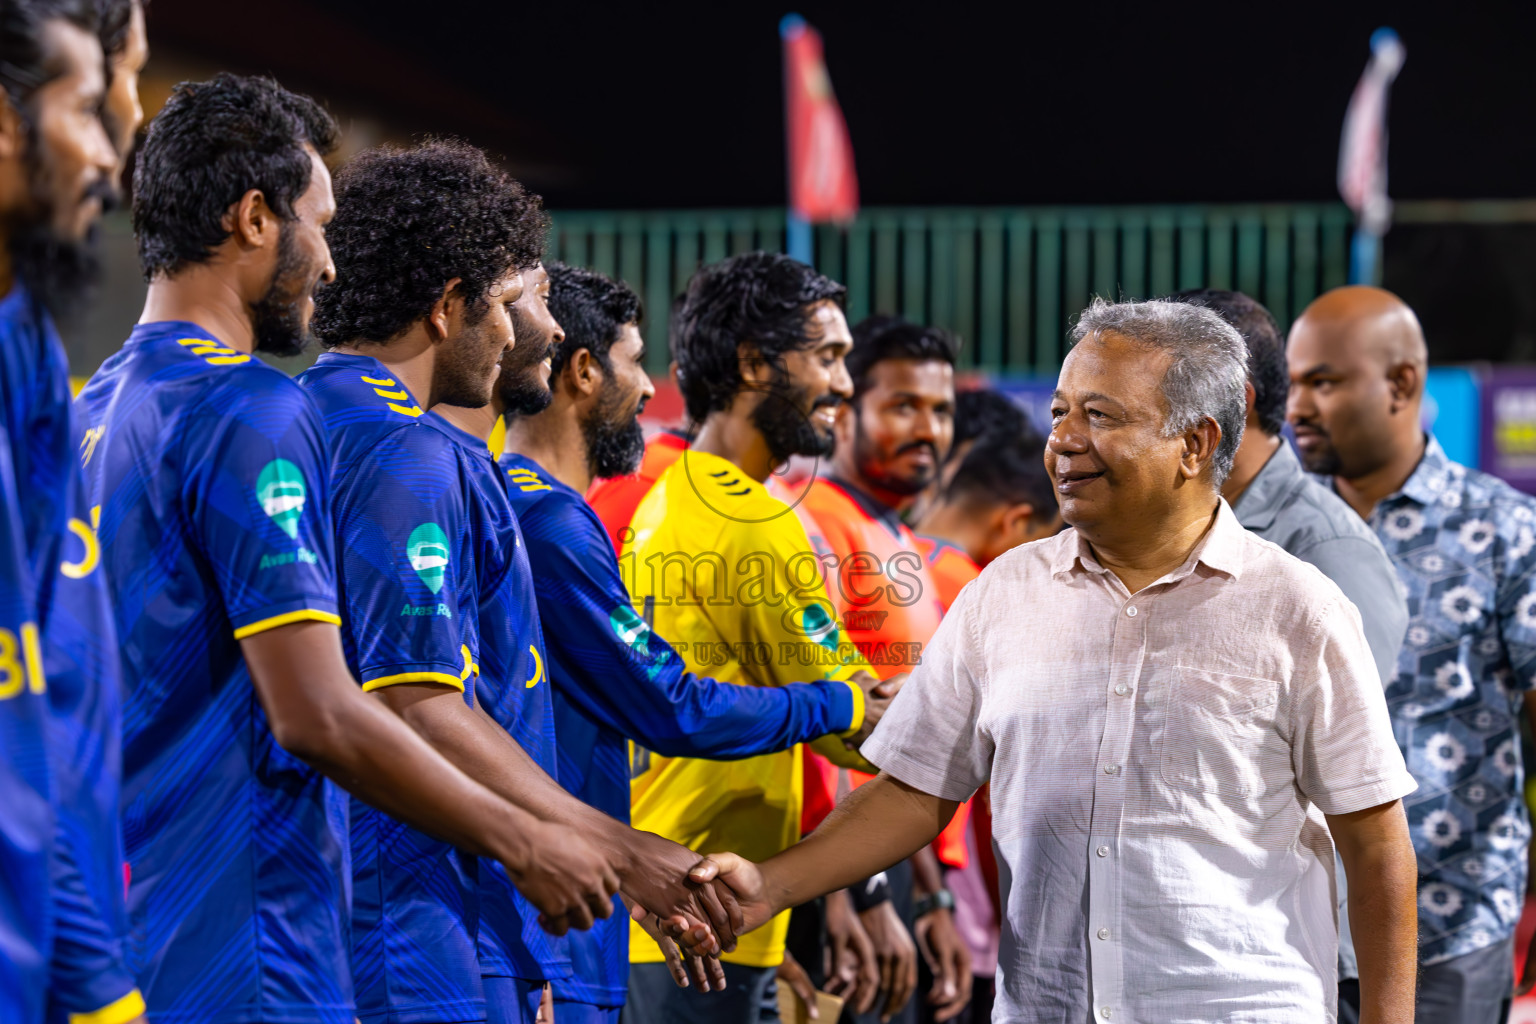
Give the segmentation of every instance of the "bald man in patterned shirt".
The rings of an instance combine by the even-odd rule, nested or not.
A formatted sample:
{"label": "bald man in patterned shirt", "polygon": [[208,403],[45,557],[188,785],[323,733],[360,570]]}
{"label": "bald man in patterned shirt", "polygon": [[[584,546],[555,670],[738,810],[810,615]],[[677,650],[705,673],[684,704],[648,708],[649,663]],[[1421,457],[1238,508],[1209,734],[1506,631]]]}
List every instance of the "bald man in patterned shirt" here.
{"label": "bald man in patterned shirt", "polygon": [[1428,349],[1413,310],[1388,291],[1356,285],[1328,292],[1310,305],[1291,330],[1287,351],[1291,385],[1288,412],[1304,467],[1321,475],[1375,529],[1397,569],[1411,612],[1407,638],[1386,694],[1395,733],[1420,788],[1404,802],[1419,863],[1420,974],[1419,1024],[1492,1024],[1508,1015],[1512,985],[1514,934],[1525,894],[1530,826],[1523,798],[1519,714],[1536,719],[1536,501],[1488,475],[1454,463],[1420,425]]}

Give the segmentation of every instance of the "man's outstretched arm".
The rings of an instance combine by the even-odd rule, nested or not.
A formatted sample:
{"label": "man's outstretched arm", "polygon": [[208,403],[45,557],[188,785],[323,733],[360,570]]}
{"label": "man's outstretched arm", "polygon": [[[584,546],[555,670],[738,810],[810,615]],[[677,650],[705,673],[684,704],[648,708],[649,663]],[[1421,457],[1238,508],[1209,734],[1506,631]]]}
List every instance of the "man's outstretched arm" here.
{"label": "man's outstretched arm", "polygon": [[[960,802],[925,793],[883,772],[847,797],[807,839],[759,865],[729,853],[710,854],[689,875],[696,884],[719,878],[735,892],[744,917],[738,935],[760,926],[780,912],[883,871],[933,841],[956,812]],[[707,937],[699,927],[676,933],[686,946],[701,953]]]}
{"label": "man's outstretched arm", "polygon": [[618,875],[620,887],[632,902],[665,919],[679,915],[711,926],[725,949],[735,947],[732,915],[720,898],[730,899],[729,889],[690,885],[685,876],[699,857],[683,846],[650,833],[638,831],[577,799],[551,778],[495,720],[479,707],[470,707],[460,692],[432,684],[397,684],[373,692],[454,765],[507,801],[543,821],[570,828],[602,853]]}
{"label": "man's outstretched arm", "polygon": [[1418,938],[1416,907],[1418,869],[1401,800],[1347,814],[1325,816],[1345,869],[1349,892],[1348,909],[1360,972],[1361,1024],[1409,1024],[1413,1020]]}
{"label": "man's outstretched arm", "polygon": [[545,926],[560,935],[570,927],[589,928],[595,917],[608,917],[618,881],[609,861],[580,835],[548,824],[501,798],[454,767],[397,717],[361,691],[345,665],[338,627],[323,622],[302,620],[258,633],[240,641],[259,698],[278,744],[364,801],[417,828],[473,853],[498,859],[542,914]]}

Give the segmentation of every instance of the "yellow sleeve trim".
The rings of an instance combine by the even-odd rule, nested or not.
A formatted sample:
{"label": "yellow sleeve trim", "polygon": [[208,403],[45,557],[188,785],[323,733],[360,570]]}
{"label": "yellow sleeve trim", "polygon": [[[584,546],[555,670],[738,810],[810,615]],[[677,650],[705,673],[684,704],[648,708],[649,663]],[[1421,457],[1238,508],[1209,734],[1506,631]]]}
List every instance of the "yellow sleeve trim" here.
{"label": "yellow sleeve trim", "polygon": [[428,682],[444,684],[460,692],[464,691],[464,681],[460,677],[446,673],[430,672],[408,672],[373,679],[364,683],[362,688],[364,692],[370,692],[393,685],[408,683]]}
{"label": "yellow sleeve trim", "polygon": [[852,722],[848,729],[839,735],[845,737],[855,734],[863,726],[865,715],[865,696],[862,688],[850,680],[840,680],[851,689],[853,703],[853,713]]}
{"label": "yellow sleeve trim", "polygon": [[313,609],[301,609],[296,611],[275,616],[238,628],[234,632],[234,638],[238,640],[278,627],[300,621],[318,621],[340,627],[342,619],[335,614]]}
{"label": "yellow sleeve trim", "polygon": [[69,1024],[124,1024],[146,1014],[146,1004],[139,990],[135,989],[124,996],[103,1008],[88,1013],[73,1013],[68,1016]]}

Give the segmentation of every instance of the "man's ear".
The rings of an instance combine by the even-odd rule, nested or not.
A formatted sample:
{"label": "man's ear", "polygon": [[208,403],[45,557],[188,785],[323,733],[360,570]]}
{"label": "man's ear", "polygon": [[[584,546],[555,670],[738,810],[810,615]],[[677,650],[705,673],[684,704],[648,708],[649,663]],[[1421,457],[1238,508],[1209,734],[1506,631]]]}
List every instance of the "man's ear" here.
{"label": "man's ear", "polygon": [[1410,360],[1393,365],[1388,371],[1387,376],[1391,397],[1391,411],[1395,414],[1421,397],[1425,382],[1423,368]]}
{"label": "man's ear", "polygon": [[600,364],[593,356],[589,348],[582,347],[571,354],[566,363],[563,374],[571,391],[580,398],[585,399],[596,395],[601,389],[606,379]]}
{"label": "man's ear", "polygon": [[1002,534],[1006,537],[1012,546],[1031,540],[1031,528],[1034,515],[1034,506],[1026,501],[1004,506],[1001,521]]}
{"label": "man's ear", "polygon": [[1195,479],[1210,465],[1221,438],[1221,429],[1213,417],[1206,416],[1184,435],[1185,447],[1180,466],[1181,474],[1187,479]]}
{"label": "man's ear", "polygon": [[456,277],[446,283],[440,296],[434,303],[426,319],[427,332],[432,341],[441,343],[451,336],[454,324],[463,316],[463,295],[458,289],[463,280]]}
{"label": "man's ear", "polygon": [[743,341],[738,344],[737,352],[739,369],[743,382],[749,386],[765,387],[771,382],[772,368],[768,361],[762,354],[755,342]]}
{"label": "man's ear", "polygon": [[268,204],[264,193],[259,189],[250,189],[227,209],[221,223],[240,247],[247,249],[258,249],[278,245],[281,229],[281,220]]}

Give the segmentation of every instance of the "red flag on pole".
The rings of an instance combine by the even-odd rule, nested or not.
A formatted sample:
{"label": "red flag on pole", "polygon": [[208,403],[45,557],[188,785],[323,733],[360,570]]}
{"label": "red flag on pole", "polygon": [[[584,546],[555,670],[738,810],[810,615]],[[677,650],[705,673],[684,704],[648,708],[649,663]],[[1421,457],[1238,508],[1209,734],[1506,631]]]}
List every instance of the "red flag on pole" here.
{"label": "red flag on pole", "polygon": [[858,190],[851,141],[826,70],[821,36],[798,15],[790,14],[781,21],[780,32],[783,45],[789,175],[789,204],[791,212],[807,222],[850,222],[858,211]]}

